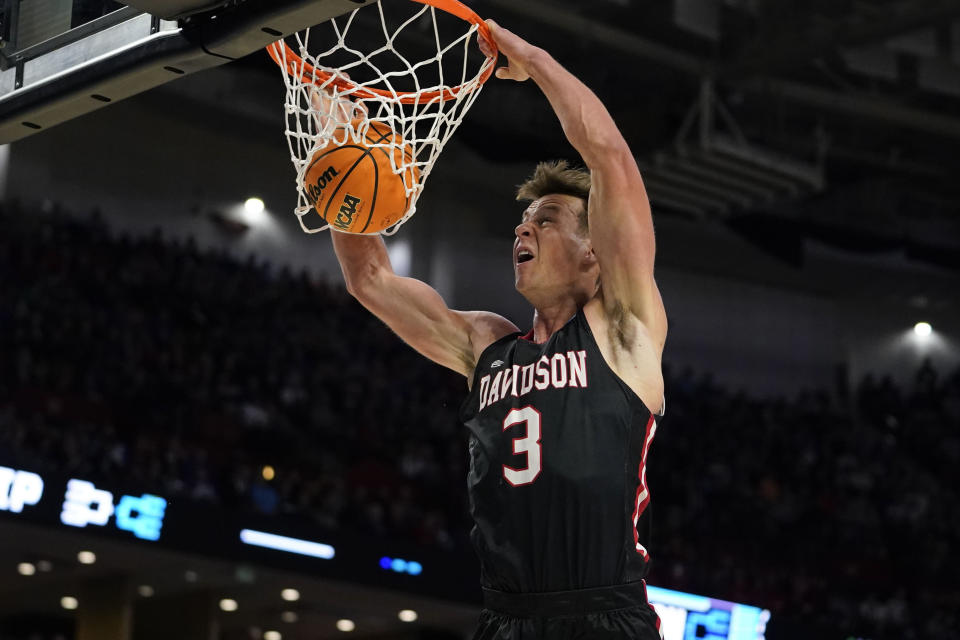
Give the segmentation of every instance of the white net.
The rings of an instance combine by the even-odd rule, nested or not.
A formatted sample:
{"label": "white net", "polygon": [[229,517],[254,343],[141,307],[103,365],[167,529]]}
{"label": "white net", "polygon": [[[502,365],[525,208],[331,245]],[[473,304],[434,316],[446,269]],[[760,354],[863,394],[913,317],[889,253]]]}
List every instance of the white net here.
{"label": "white net", "polygon": [[[288,45],[282,39],[267,49],[283,70],[286,85],[285,132],[296,173],[299,200],[295,211],[302,227],[308,234],[324,230],[328,225],[314,211],[303,183],[313,155],[329,146],[364,141],[368,147],[385,147],[393,171],[402,178],[409,204],[404,216],[381,233],[391,235],[414,214],[419,196],[438,156],[478,96],[496,61],[481,54],[473,37],[479,32],[487,40],[486,27],[465,7],[449,0],[416,0],[406,3],[398,0],[385,5],[378,1],[374,10],[369,5],[291,36]],[[373,145],[366,137],[372,120],[385,125],[398,135]],[[440,4],[446,10],[439,10],[425,2]]]}

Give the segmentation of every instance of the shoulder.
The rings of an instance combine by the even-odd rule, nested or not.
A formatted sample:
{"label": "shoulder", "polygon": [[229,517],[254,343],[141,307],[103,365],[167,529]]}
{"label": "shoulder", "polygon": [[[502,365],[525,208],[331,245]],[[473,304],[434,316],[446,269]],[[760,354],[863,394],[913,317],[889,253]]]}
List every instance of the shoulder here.
{"label": "shoulder", "polygon": [[504,337],[519,332],[515,324],[498,314],[484,311],[458,311],[456,312],[466,324],[468,328],[470,342],[473,353],[473,366],[475,366],[481,355],[490,345]]}

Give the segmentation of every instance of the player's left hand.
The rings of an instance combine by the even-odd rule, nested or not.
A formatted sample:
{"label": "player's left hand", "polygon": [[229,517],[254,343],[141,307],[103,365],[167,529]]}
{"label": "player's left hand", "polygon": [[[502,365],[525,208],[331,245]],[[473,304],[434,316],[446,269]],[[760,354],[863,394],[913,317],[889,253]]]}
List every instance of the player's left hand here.
{"label": "player's left hand", "polygon": [[[362,102],[352,101],[348,95],[342,95],[337,96],[332,85],[325,87],[312,86],[310,92],[310,100],[312,112],[317,123],[317,130],[321,135],[330,133],[335,127],[346,124],[359,117],[366,117],[368,108]],[[340,72],[348,81],[351,77],[346,73]]]}
{"label": "player's left hand", "polygon": [[[520,82],[526,81],[530,75],[522,62],[537,49],[526,41],[510,31],[502,27],[492,20],[487,19],[486,23],[490,29],[492,37],[498,48],[508,59],[508,66],[497,68],[496,73],[497,78],[514,80]],[[481,50],[489,57],[490,53],[481,39],[480,42]]]}

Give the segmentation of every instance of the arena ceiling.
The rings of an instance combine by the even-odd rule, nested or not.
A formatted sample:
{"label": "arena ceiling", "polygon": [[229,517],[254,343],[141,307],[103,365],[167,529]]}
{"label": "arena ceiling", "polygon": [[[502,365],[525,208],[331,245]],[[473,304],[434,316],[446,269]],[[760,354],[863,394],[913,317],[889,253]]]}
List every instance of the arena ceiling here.
{"label": "arena ceiling", "polygon": [[[639,160],[656,213],[724,223],[789,262],[795,262],[803,237],[813,237],[856,251],[902,250],[909,256],[960,269],[960,187],[954,177],[960,166],[956,153],[960,136],[960,5],[956,0],[674,0],[599,0],[588,3],[572,0],[470,0],[469,6],[543,47],[592,87],[612,112]],[[466,119],[456,137],[492,163],[527,163],[551,157],[576,158],[542,95],[533,87],[492,81]],[[222,101],[209,118],[218,120],[223,112],[277,114],[277,96],[252,92],[235,101]],[[276,69],[261,50],[234,63],[204,72],[207,78],[219,74],[259,74],[277,86]],[[233,7],[255,6],[260,0],[231,0],[201,5],[211,11],[190,15],[186,21],[201,21]],[[201,6],[198,0],[136,0],[133,6]],[[191,86],[186,79],[170,83],[169,89]],[[406,37],[429,42],[414,31]]]}
{"label": "arena ceiling", "polygon": [[[699,111],[706,95],[712,102],[709,129],[720,134],[738,133],[748,145],[823,171],[823,183],[795,191],[791,197],[755,201],[718,210],[707,202],[698,207],[672,206],[661,196],[658,211],[729,219],[750,214],[857,234],[866,248],[882,249],[899,243],[957,247],[960,240],[960,190],[954,177],[960,165],[960,4],[950,0],[819,1],[763,0],[677,0],[645,4],[629,0],[526,2],[483,0],[477,8],[545,47],[589,84],[606,102],[650,175],[666,162],[681,160],[703,144],[698,122],[683,122],[692,110]],[[544,149],[564,154],[559,127],[541,124],[552,121],[544,99],[496,82],[468,120],[463,135],[480,149],[511,149],[530,160],[542,155]],[[675,188],[686,186],[674,171]],[[648,184],[656,205],[658,189]],[[717,187],[730,186],[720,175]]]}
{"label": "arena ceiling", "polygon": [[[596,91],[614,115],[640,162],[656,213],[724,224],[788,263],[800,263],[804,238],[813,238],[846,250],[868,253],[902,251],[907,258],[960,270],[960,187],[954,178],[960,165],[960,4],[953,0],[814,0],[667,0],[651,3],[628,0],[600,0],[590,3],[567,0],[473,0],[471,7],[548,50]],[[491,81],[455,136],[492,163],[530,163],[552,157],[576,158],[542,95],[534,87]],[[259,51],[227,67],[208,72],[259,72],[276,81],[276,67]],[[248,104],[242,108],[276,113],[275,96],[259,107]]]}

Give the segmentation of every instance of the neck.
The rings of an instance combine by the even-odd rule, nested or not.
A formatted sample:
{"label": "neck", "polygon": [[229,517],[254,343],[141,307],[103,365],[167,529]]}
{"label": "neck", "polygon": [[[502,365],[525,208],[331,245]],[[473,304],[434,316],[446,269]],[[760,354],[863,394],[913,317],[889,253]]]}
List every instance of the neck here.
{"label": "neck", "polygon": [[539,344],[546,342],[552,335],[569,321],[576,313],[580,306],[571,297],[557,302],[551,305],[536,308],[534,312],[533,327],[533,341]]}

